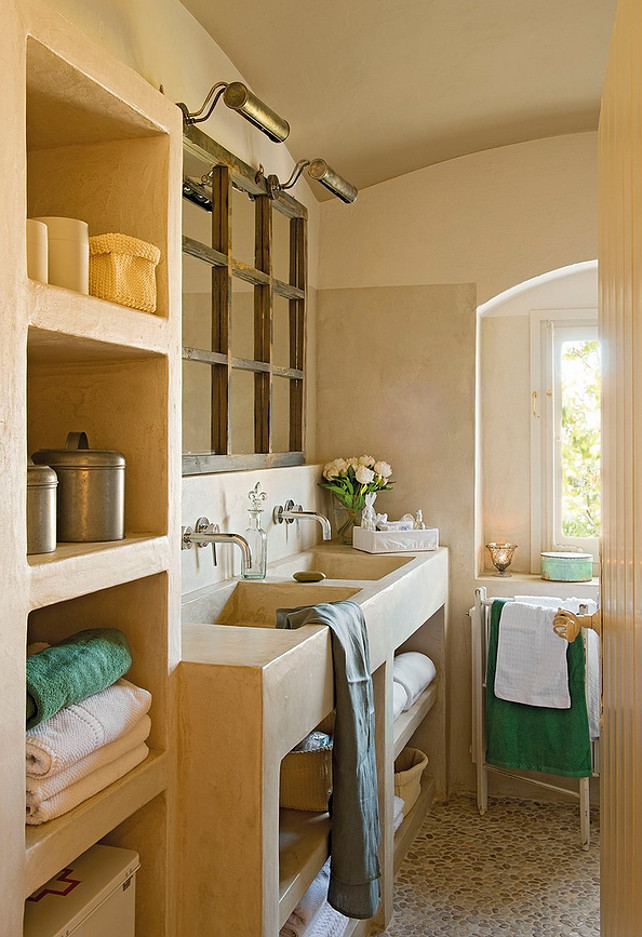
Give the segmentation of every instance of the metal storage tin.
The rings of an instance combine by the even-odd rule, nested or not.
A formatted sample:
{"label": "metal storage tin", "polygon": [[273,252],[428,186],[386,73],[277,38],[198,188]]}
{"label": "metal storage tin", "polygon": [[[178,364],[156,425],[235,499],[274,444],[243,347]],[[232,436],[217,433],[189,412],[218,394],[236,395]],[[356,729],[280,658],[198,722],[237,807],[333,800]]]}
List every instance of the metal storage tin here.
{"label": "metal storage tin", "polygon": [[592,567],[593,559],[590,554],[567,552],[541,552],[541,576],[543,580],[567,582],[580,582],[592,580]]}
{"label": "metal storage tin", "polygon": [[115,450],[91,450],[85,432],[73,432],[68,434],[65,449],[40,449],[32,456],[34,463],[50,465],[55,471],[58,479],[57,540],[64,542],[110,541],[124,538],[125,457]]}
{"label": "metal storage tin", "polygon": [[27,469],[27,555],[53,552],[56,547],[56,489],[58,485],[58,481],[55,471],[46,465],[36,465],[30,460]]}

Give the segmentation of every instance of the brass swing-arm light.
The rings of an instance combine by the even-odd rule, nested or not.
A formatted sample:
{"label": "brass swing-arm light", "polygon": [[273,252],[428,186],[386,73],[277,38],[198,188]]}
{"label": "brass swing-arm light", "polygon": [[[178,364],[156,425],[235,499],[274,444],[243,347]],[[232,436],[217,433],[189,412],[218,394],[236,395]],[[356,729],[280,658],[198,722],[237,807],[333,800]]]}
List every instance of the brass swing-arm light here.
{"label": "brass swing-arm light", "polygon": [[358,198],[358,189],[342,177],[322,159],[318,158],[312,160],[302,159],[297,162],[291,175],[285,183],[281,183],[276,175],[269,175],[266,180],[271,197],[274,198],[278,192],[291,188],[299,179],[303,171],[307,170],[309,176],[320,183],[345,203],[353,203]]}
{"label": "brass swing-arm light", "polygon": [[210,89],[201,107],[196,111],[190,112],[185,104],[179,102],[178,107],[182,110],[184,122],[189,125],[205,121],[209,118],[221,97],[228,108],[236,111],[247,120],[264,133],[274,142],[280,143],[286,139],[290,132],[290,126],[288,122],[277,114],[250,91],[244,83],[238,81],[229,83],[221,81],[214,84]]}

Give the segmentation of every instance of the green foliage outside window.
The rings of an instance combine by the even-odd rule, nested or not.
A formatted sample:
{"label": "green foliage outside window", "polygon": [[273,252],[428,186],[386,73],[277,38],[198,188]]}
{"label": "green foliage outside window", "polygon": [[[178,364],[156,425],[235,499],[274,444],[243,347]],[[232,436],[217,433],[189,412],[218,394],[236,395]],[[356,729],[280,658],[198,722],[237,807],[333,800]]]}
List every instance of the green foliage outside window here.
{"label": "green foliage outside window", "polygon": [[600,536],[601,517],[600,462],[601,439],[600,416],[601,375],[600,358],[600,343],[596,340],[563,342],[561,367],[562,393],[561,457],[562,463],[562,533],[569,537],[596,538]]}

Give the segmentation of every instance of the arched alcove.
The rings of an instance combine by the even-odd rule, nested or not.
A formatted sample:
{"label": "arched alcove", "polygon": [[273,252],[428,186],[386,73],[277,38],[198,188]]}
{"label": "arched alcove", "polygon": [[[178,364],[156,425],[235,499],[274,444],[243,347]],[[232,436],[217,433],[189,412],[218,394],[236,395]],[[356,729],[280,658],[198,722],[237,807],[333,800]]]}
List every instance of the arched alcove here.
{"label": "arched alcove", "polygon": [[478,307],[479,321],[479,373],[478,396],[479,427],[477,453],[480,554],[487,569],[491,563],[482,545],[492,540],[508,540],[519,545],[511,569],[516,572],[531,572],[531,422],[534,418],[532,409],[530,320],[532,311],[576,309],[596,310],[598,300],[597,261],[589,261],[554,270],[515,286]]}

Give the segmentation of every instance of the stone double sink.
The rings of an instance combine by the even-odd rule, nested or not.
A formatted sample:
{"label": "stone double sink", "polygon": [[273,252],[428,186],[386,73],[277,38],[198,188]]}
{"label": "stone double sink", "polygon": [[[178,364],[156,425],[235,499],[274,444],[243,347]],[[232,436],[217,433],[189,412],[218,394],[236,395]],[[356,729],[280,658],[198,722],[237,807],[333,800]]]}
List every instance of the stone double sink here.
{"label": "stone double sink", "polygon": [[[180,718],[179,786],[181,895],[193,910],[193,932],[209,933],[211,908],[216,907],[219,933],[238,933],[248,937],[274,937],[327,857],[329,828],[324,818],[313,819],[296,832],[285,828],[279,812],[279,773],[281,759],[332,710],[334,703],[333,672],[329,628],[310,624],[292,632],[275,628],[275,610],[347,599],[361,605],[368,629],[375,696],[377,761],[382,780],[381,799],[383,829],[392,829],[391,700],[393,654],[436,612],[446,606],[448,593],[448,551],[444,548],[425,553],[370,555],[331,542],[270,564],[265,581],[230,580],[190,596],[183,604],[182,659],[179,670]],[[387,832],[384,845],[385,907],[392,901],[392,834]],[[312,569],[324,572],[328,578],[320,583],[294,582],[293,573]]]}

